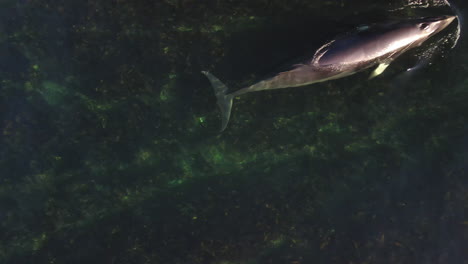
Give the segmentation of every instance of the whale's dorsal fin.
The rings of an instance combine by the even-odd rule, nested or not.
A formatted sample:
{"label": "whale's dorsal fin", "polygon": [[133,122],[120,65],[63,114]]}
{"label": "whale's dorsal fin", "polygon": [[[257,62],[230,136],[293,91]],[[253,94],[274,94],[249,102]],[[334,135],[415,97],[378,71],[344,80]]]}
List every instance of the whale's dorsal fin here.
{"label": "whale's dorsal fin", "polygon": [[320,47],[315,53],[311,61],[310,62],[311,65],[316,65],[320,59],[328,50],[329,46],[335,42],[335,40],[332,40],[325,44]]}

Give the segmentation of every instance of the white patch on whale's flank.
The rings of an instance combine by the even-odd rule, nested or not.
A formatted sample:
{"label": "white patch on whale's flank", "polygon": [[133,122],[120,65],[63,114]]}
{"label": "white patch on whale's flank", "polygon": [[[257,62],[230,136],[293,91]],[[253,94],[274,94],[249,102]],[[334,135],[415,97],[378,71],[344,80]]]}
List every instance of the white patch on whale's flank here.
{"label": "white patch on whale's flank", "polygon": [[377,76],[383,73],[388,66],[389,66],[389,63],[381,63],[383,64],[379,64],[375,70],[373,71],[369,77],[369,79],[375,78]]}

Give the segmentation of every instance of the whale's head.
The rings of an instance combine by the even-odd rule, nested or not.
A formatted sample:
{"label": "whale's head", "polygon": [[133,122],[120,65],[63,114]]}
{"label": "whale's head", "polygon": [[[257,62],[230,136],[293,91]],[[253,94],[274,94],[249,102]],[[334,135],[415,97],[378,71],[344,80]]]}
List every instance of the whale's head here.
{"label": "whale's head", "polygon": [[417,31],[420,38],[424,38],[426,39],[436,34],[444,29],[453,22],[456,18],[456,16],[441,16],[437,17],[429,17],[417,19],[414,20],[409,23],[413,29],[413,30]]}

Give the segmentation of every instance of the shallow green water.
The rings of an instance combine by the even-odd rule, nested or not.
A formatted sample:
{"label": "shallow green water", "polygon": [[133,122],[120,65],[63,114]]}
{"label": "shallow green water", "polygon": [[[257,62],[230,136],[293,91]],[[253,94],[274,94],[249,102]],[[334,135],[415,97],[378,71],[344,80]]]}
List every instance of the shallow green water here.
{"label": "shallow green water", "polygon": [[[467,263],[468,257],[468,125],[468,53],[464,30],[456,47],[451,49],[457,26],[448,28],[432,41],[396,60],[383,75],[368,81],[369,71],[338,80],[303,87],[247,94],[235,100],[230,124],[226,131],[219,133],[220,119],[213,90],[200,70],[210,70],[233,90],[249,85],[311,55],[325,42],[360,25],[416,16],[453,14],[440,0],[410,4],[406,1],[174,1],[85,1],[5,0],[0,9],[0,263],[213,263],[222,264],[292,263]],[[429,49],[434,51],[429,65],[409,74],[405,70],[418,64]],[[463,16],[466,4],[455,2]]]}

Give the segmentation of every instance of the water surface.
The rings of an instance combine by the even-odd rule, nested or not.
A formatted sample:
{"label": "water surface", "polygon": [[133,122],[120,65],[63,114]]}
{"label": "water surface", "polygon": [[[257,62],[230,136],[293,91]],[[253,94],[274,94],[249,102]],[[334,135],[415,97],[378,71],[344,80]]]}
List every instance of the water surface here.
{"label": "water surface", "polygon": [[[464,30],[457,45],[452,49],[457,29],[455,24],[427,43],[397,59],[382,76],[369,81],[367,72],[342,79],[299,88],[253,93],[235,100],[231,122],[226,132],[218,133],[220,119],[214,94],[201,69],[213,72],[233,90],[249,85],[311,55],[325,42],[356,27],[410,17],[454,14],[444,1],[224,1],[88,1],[5,0],[0,7],[0,263],[7,263],[304,263],[465,263],[468,258],[468,184],[466,171],[468,162],[468,64],[467,43]],[[454,2],[462,17],[466,14],[466,3]],[[405,71],[416,66],[416,71]]]}

